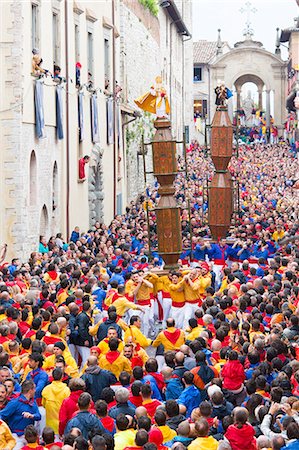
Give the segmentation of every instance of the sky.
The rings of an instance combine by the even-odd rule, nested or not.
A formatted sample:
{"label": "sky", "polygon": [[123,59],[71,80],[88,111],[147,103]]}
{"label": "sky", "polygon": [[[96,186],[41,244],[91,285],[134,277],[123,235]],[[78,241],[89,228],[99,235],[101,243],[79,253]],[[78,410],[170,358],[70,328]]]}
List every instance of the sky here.
{"label": "sky", "polygon": [[[223,41],[227,41],[233,47],[234,43],[243,39],[243,31],[247,17],[246,13],[241,14],[240,9],[245,8],[245,4],[248,0],[193,0],[193,28],[192,33],[194,41],[202,39],[211,40],[217,40],[217,29],[221,27],[221,36]],[[254,39],[262,42],[267,50],[275,52],[276,27],[281,29],[293,26],[294,23],[293,18],[299,14],[299,9],[295,0],[250,0],[251,5],[258,10],[251,16],[251,25],[254,31]],[[288,51],[282,47],[282,56],[285,60]]]}

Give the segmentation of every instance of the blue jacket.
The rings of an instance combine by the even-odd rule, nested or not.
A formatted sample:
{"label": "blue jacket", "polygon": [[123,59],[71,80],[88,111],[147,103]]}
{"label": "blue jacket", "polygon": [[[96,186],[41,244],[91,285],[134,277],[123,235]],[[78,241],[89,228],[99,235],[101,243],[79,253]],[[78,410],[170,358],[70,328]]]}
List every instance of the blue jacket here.
{"label": "blue jacket", "polygon": [[71,241],[75,243],[79,240],[80,235],[79,232],[74,231],[73,230],[71,234],[70,241]]}
{"label": "blue jacket", "polygon": [[125,284],[125,280],[122,274],[119,274],[113,273],[109,281],[110,284],[112,281],[116,281],[118,284],[119,285],[123,285]]}
{"label": "blue jacket", "polygon": [[183,391],[183,386],[181,381],[179,377],[174,377],[168,380],[165,380],[166,388],[165,396],[166,400],[174,400],[178,399]]}
{"label": "blue jacket", "polygon": [[140,380],[142,384],[150,384],[150,385],[152,389],[152,398],[156,399],[160,401],[162,400],[162,397],[159,389],[157,385],[157,383],[155,379],[152,375],[147,374]]}
{"label": "blue jacket", "polygon": [[39,368],[36,369],[29,372],[26,378],[26,380],[31,380],[35,383],[36,389],[35,395],[35,399],[40,399],[42,396],[42,392],[44,388],[48,383],[49,379],[48,378],[48,374],[43,369]]}
{"label": "blue jacket", "polygon": [[95,429],[101,430],[101,432],[105,432],[104,428],[100,420],[97,416],[93,414],[88,411],[81,411],[67,423],[64,433],[66,435],[70,430],[70,429],[75,427],[80,429],[84,438],[88,441],[89,435],[88,437],[89,432]]}
{"label": "blue jacket", "polygon": [[283,449],[280,450],[298,450],[299,448],[299,439],[296,440],[281,448]]}
{"label": "blue jacket", "polygon": [[199,390],[193,385],[186,387],[181,394],[177,401],[178,404],[183,404],[186,408],[186,417],[190,417],[193,410],[194,409],[198,407],[201,402],[201,395]]}
{"label": "blue jacket", "polygon": [[[14,399],[10,400],[4,409],[0,411],[0,418],[5,421],[8,425],[12,433],[16,433],[19,437],[24,434],[24,429],[29,425],[34,425],[34,422],[41,420],[41,416],[36,402],[35,400],[29,401],[27,399],[22,393],[20,396]],[[22,414],[24,412],[28,412],[35,416],[31,419],[24,418]]]}

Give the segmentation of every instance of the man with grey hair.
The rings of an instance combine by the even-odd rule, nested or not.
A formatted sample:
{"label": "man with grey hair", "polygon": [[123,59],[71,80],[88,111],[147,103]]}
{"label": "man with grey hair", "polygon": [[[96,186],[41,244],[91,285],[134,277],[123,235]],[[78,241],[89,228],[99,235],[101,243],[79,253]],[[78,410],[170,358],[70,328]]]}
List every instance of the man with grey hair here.
{"label": "man with grey hair", "polygon": [[136,409],[134,405],[128,402],[129,398],[129,391],[125,388],[121,388],[116,391],[115,397],[117,404],[110,410],[109,414],[112,418],[116,419],[116,417],[120,414],[130,415],[130,416],[134,417],[135,411]]}
{"label": "man with grey hair", "polygon": [[229,442],[228,442],[224,440],[220,441],[219,441],[218,447],[217,450],[231,450],[231,446],[230,446]]}
{"label": "man with grey hair", "polygon": [[262,450],[267,449],[271,447],[270,439],[263,435],[262,435],[257,438],[257,448],[258,450]]}

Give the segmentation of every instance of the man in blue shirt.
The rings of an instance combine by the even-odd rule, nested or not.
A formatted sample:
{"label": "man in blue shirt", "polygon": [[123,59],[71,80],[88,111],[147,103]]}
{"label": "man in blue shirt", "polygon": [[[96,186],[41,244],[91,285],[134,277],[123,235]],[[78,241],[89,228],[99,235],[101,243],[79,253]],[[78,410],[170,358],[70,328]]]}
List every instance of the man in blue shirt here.
{"label": "man in blue shirt", "polygon": [[35,383],[31,380],[25,380],[22,385],[21,395],[18,397],[9,401],[6,407],[0,411],[0,419],[4,420],[8,425],[16,441],[16,445],[13,449],[18,450],[27,444],[24,438],[24,431],[27,425],[34,425],[35,422],[41,420],[41,416],[36,401],[34,400],[35,392]]}
{"label": "man in blue shirt", "polygon": [[39,430],[41,433],[46,425],[46,413],[44,407],[41,406],[42,402],[42,392],[44,388],[48,383],[48,375],[45,370],[42,369],[44,359],[42,355],[38,353],[33,353],[29,356],[28,363],[29,366],[32,370],[27,374],[26,380],[32,380],[35,385],[35,398],[41,417],[39,426]]}
{"label": "man in blue shirt", "polygon": [[186,412],[185,414],[187,418],[191,417],[191,412],[192,414],[193,409],[197,408],[201,402],[201,395],[199,389],[193,384],[194,374],[188,371],[183,374],[182,380],[185,386],[185,388],[181,394],[177,401],[178,404],[183,404],[186,408]]}

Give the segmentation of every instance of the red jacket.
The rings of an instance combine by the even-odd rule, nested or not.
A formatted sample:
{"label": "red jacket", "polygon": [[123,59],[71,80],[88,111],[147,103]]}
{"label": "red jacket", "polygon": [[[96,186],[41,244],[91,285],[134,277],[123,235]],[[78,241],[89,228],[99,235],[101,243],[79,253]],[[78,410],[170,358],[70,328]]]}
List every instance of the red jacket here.
{"label": "red jacket", "polygon": [[250,424],[246,423],[240,429],[235,425],[230,425],[225,433],[225,437],[229,442],[231,446],[232,450],[238,450],[242,449],[251,450],[257,450],[255,435],[255,430]]}
{"label": "red jacket", "polygon": [[223,379],[223,388],[229,390],[236,390],[240,388],[246,377],[245,376],[244,368],[242,364],[238,360],[234,360],[232,361],[228,361],[223,367],[221,371],[221,375]]}
{"label": "red jacket", "polygon": [[80,391],[71,392],[70,396],[66,399],[63,400],[59,413],[59,434],[63,436],[64,430],[68,422],[72,417],[75,412],[79,409],[78,406],[78,400],[80,396],[84,391],[82,390],[78,390]]}

